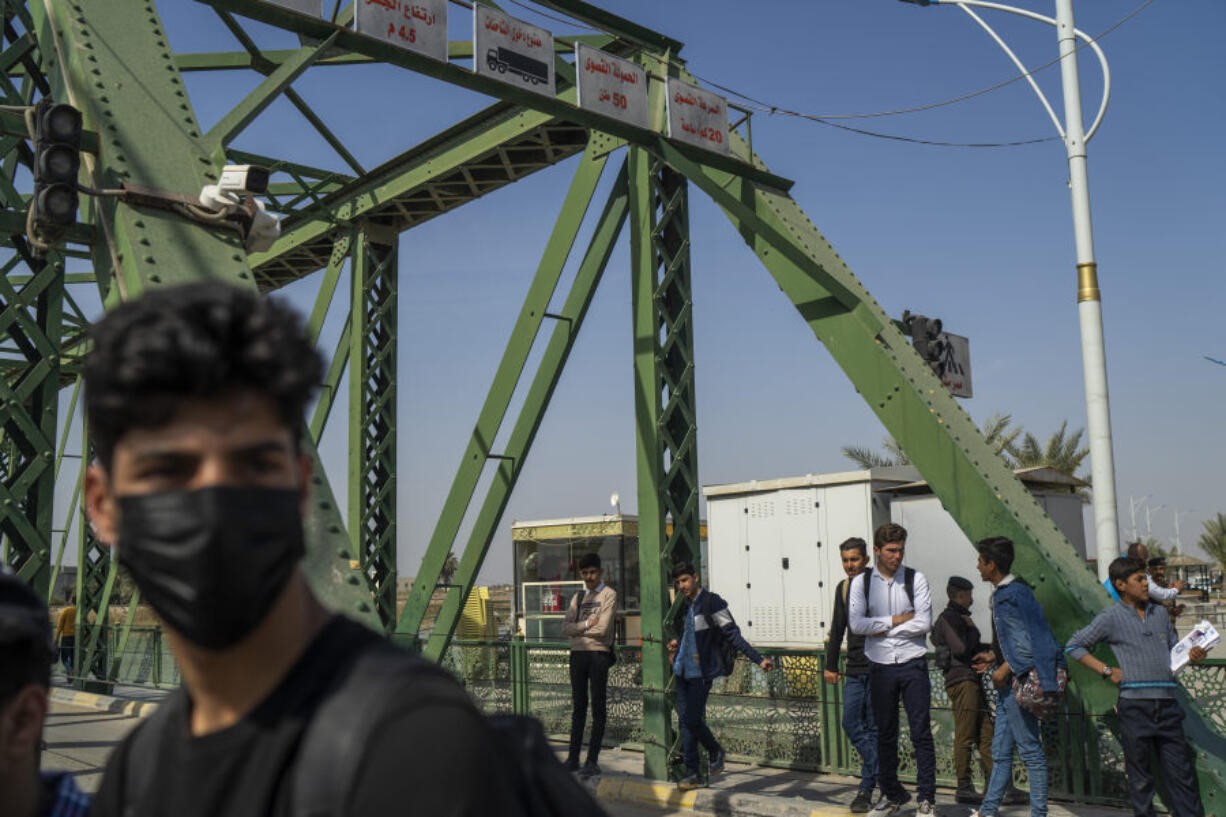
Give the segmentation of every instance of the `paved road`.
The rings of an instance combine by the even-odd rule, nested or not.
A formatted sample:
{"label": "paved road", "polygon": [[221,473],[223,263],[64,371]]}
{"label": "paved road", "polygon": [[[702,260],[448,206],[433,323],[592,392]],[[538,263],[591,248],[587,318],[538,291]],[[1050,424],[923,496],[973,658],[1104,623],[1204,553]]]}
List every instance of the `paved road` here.
{"label": "paved road", "polygon": [[127,732],[139,722],[139,718],[72,706],[52,701],[44,735],[47,746],[42,762],[43,769],[50,771],[66,770],[75,773],[78,785],[85,791],[95,791],[100,783],[103,769],[111,751]]}
{"label": "paved road", "polygon": [[[66,770],[75,773],[77,784],[85,791],[92,792],[98,788],[107,758],[114,747],[140,720],[136,717],[113,714],[52,702],[45,730],[46,750],[43,756],[43,769],[50,771]],[[689,812],[663,810],[619,803],[606,803],[605,807],[610,817],[681,817]]]}

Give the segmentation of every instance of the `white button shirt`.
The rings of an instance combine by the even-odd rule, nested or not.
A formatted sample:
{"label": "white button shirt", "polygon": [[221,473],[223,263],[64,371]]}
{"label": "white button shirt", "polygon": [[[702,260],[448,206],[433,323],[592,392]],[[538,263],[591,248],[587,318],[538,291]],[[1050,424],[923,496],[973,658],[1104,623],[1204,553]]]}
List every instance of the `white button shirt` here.
{"label": "white button shirt", "polygon": [[[870,576],[869,607],[874,614],[871,618],[866,613],[862,578],[855,577],[849,592],[849,627],[853,633],[867,636],[864,648],[867,659],[873,663],[890,665],[903,663],[925,655],[927,651],[925,635],[932,630],[932,604],[929,584],[922,572],[916,571],[913,584],[914,604],[908,599],[904,582],[904,567],[900,565],[893,577],[887,581],[875,568]],[[914,618],[897,626],[891,627],[893,615],[914,611]]]}

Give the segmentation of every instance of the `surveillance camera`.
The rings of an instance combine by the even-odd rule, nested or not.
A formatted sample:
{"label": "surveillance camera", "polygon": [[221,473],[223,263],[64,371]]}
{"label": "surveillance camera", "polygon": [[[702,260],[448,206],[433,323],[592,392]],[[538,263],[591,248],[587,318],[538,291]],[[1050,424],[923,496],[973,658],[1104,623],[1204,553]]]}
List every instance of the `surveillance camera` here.
{"label": "surveillance camera", "polygon": [[233,193],[240,195],[262,195],[267,192],[270,174],[270,169],[257,165],[229,165],[224,168],[217,185],[222,192]]}

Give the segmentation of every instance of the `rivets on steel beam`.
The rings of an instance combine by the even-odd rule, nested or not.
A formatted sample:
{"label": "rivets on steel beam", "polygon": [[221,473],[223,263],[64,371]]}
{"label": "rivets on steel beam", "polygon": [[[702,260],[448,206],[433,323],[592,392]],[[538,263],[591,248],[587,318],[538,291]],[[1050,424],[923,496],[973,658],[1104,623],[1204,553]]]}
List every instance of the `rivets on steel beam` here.
{"label": "rivets on steel beam", "polygon": [[342,559],[348,560],[350,557],[349,551],[343,548],[337,550],[337,556]]}

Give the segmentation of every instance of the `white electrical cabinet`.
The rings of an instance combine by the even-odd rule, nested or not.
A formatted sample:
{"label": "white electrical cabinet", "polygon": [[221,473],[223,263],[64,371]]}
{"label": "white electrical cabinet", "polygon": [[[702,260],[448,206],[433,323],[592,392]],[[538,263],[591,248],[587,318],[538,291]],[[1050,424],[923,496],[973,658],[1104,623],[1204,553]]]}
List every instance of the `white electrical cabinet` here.
{"label": "white electrical cabinet", "polygon": [[819,646],[825,639],[836,585],[844,577],[838,545],[854,535],[871,544],[874,527],[889,520],[888,501],[874,491],[915,480],[913,468],[888,468],[703,487],[708,509],[708,586],[725,598],[748,641],[765,646]]}
{"label": "white electrical cabinet", "polygon": [[[724,597],[748,641],[759,646],[818,649],[825,641],[834,600],[833,591],[844,576],[838,545],[853,535],[866,540],[871,560],[873,532],[880,525],[894,520],[909,530],[905,563],[923,572],[930,582],[934,614],[946,607],[945,587],[950,575],[961,575],[978,583],[975,549],[912,466],[898,466],[870,470],[704,486],[708,517],[707,586]],[[1084,558],[1086,545],[1082,517],[1082,501],[1075,491],[1085,483],[1061,472],[1042,468],[1016,472]],[[984,591],[977,591],[973,613],[983,633],[990,632]]]}

